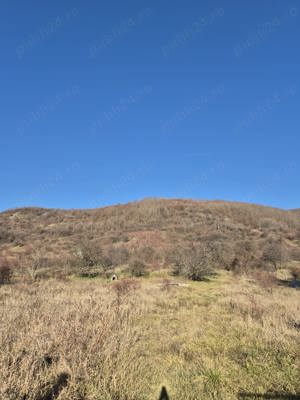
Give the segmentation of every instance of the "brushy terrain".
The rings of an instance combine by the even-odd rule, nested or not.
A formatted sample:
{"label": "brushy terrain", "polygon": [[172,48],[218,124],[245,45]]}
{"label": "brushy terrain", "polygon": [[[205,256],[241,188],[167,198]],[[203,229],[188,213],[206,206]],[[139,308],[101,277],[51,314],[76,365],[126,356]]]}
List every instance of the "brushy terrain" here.
{"label": "brushy terrain", "polygon": [[300,262],[300,210],[287,211],[255,205],[217,201],[169,200],[159,199],[148,199],[140,202],[91,210],[56,210],[36,208],[26,208],[6,211],[0,214],[0,257],[15,267],[24,267],[31,263],[44,267],[61,269],[74,264],[74,256],[85,241],[98,249],[100,245],[105,257],[104,263],[116,266],[128,263],[132,259],[141,260],[154,270],[164,265],[169,266],[176,251],[203,243],[213,244],[220,268],[233,269],[241,266],[246,269],[260,267],[267,261],[272,268],[276,268],[276,262],[290,260]]}
{"label": "brushy terrain", "polygon": [[[0,214],[0,400],[158,400],[161,387],[166,385],[171,400],[285,398],[300,399],[300,210],[287,211],[248,204],[213,201],[147,199],[140,202],[92,210],[53,210],[34,208],[10,210]],[[115,273],[121,278],[113,282],[108,279]]]}
{"label": "brushy terrain", "polygon": [[255,399],[259,395],[295,398],[300,392],[300,291],[285,284],[284,278],[281,285],[254,281],[250,277],[236,276],[229,272],[221,272],[204,282],[184,281],[185,285],[173,286],[168,279],[156,276],[134,280],[122,280],[111,282],[100,279],[69,278],[63,281],[54,279],[43,280],[32,283],[17,283],[0,286],[0,398],[4,400],[139,400],[158,399],[161,386],[166,385],[171,400],[226,399]]}

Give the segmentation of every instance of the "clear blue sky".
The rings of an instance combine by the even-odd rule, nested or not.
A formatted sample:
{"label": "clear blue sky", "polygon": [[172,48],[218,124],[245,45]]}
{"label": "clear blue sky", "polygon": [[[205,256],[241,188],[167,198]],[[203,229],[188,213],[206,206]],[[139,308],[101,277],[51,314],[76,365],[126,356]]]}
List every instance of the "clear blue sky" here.
{"label": "clear blue sky", "polygon": [[299,162],[300,138],[299,86],[300,80],[300,4],[296,1],[256,0],[248,2],[236,0],[208,1],[122,1],[12,1],[2,1],[0,17],[1,74],[0,119],[1,150],[0,165],[0,209],[28,206],[86,208],[124,202],[145,197],[184,197],[189,198],[239,200],[290,208],[300,207]]}

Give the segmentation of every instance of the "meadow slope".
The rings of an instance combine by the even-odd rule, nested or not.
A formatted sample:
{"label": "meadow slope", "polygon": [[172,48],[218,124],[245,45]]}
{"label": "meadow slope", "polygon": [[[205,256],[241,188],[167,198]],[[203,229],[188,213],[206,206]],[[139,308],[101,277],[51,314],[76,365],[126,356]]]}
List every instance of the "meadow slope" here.
{"label": "meadow slope", "polygon": [[232,399],[254,399],[264,395],[268,398],[298,398],[300,391],[300,310],[299,291],[289,287],[279,286],[267,289],[244,277],[232,277],[231,273],[222,272],[207,282],[188,282],[186,286],[169,286],[160,278],[108,282],[101,279],[82,279],[74,278],[64,281],[46,280],[31,284],[3,285],[0,289],[0,398],[6,400],[45,400],[57,398],[61,400],[140,400],[157,399],[162,384],[167,387],[171,400]]}

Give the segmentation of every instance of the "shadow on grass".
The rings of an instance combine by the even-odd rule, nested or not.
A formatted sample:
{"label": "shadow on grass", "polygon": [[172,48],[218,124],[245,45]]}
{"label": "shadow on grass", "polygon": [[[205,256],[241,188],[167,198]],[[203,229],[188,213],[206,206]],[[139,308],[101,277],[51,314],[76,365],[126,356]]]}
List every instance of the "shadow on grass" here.
{"label": "shadow on grass", "polygon": [[159,400],[169,400],[169,397],[166,389],[163,385],[160,395]]}
{"label": "shadow on grass", "polygon": [[277,281],[279,286],[283,286],[293,288],[300,290],[300,280],[298,279],[294,279],[286,280],[280,279]]}
{"label": "shadow on grass", "polygon": [[[44,389],[42,394],[35,397],[34,398],[38,400],[54,400],[58,398],[61,392],[68,384],[70,379],[70,375],[65,372],[61,372],[56,378],[56,379],[49,388]],[[32,398],[30,394],[25,394],[22,398],[22,400],[27,400],[30,398]]]}
{"label": "shadow on grass", "polygon": [[211,282],[215,281],[218,277],[219,275],[218,273],[213,271],[214,272],[209,273],[208,275],[204,275],[204,276],[198,279],[191,279],[192,281],[197,282]]}
{"label": "shadow on grass", "polygon": [[238,394],[238,398],[241,399],[249,400],[260,399],[272,399],[281,400],[279,399],[286,400],[300,400],[300,395],[298,394],[284,393],[277,392],[273,393],[267,393],[263,394],[255,393],[242,392]]}

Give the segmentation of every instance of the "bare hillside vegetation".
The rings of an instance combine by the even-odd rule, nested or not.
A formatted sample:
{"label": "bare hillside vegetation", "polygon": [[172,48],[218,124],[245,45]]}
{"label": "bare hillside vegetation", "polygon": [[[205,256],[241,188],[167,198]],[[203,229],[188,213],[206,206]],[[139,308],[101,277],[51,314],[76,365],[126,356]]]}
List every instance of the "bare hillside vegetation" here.
{"label": "bare hillside vegetation", "polygon": [[[172,258],[178,249],[186,249],[201,243],[209,243],[214,246],[214,252],[218,254],[220,267],[233,268],[235,264],[258,266],[268,261],[266,253],[273,247],[281,247],[278,259],[300,261],[300,220],[299,211],[286,211],[278,209],[247,204],[216,201],[206,201],[148,199],[143,201],[122,205],[90,210],[62,210],[35,208],[26,208],[7,211],[0,214],[0,254],[16,265],[21,265],[23,261],[31,257],[42,257],[45,264],[50,265],[68,261],[72,262],[75,254],[86,243],[102,250],[106,257],[114,264],[122,264],[133,258],[137,258],[154,267],[175,261]],[[268,264],[276,264],[275,260]]]}
{"label": "bare hillside vegetation", "polygon": [[156,269],[176,263],[185,251],[205,245],[213,256],[214,267],[232,270],[260,268],[274,270],[286,263],[297,263],[300,259],[300,210],[288,211],[255,205],[217,201],[169,200],[159,199],[147,199],[139,202],[91,210],[62,210],[35,208],[25,208],[6,211],[0,214],[0,258],[14,268],[36,265],[45,268],[57,268],[68,265],[73,266],[78,264],[78,255],[82,256],[90,267],[99,264],[107,268],[128,264],[135,261],[143,262],[147,268]]}

